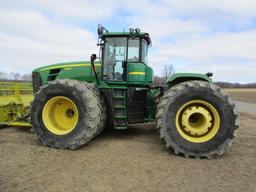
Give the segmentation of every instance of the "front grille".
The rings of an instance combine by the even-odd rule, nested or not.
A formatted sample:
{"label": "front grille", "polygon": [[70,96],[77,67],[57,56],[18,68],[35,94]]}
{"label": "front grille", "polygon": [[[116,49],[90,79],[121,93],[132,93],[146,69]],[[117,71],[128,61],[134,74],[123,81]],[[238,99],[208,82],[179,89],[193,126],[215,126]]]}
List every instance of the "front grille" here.
{"label": "front grille", "polygon": [[37,72],[33,72],[32,75],[33,90],[33,93],[36,93],[39,89],[42,84],[42,80],[40,74]]}
{"label": "front grille", "polygon": [[49,73],[48,79],[46,80],[51,81],[52,81],[56,79],[59,74],[61,70],[61,68],[56,68],[58,69],[51,69]]}

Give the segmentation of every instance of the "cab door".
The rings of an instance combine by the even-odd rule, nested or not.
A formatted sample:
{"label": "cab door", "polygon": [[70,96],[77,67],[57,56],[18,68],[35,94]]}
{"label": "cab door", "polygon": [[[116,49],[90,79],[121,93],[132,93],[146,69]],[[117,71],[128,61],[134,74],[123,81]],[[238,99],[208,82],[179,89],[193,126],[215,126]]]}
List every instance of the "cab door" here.
{"label": "cab door", "polygon": [[127,38],[125,37],[110,37],[105,39],[104,58],[103,79],[103,80],[110,81],[126,81],[126,68],[127,48]]}

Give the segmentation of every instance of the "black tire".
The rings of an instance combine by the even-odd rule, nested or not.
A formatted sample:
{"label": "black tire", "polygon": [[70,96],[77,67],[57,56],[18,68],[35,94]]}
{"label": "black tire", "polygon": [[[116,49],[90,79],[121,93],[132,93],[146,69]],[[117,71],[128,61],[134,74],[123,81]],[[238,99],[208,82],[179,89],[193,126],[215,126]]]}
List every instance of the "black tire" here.
{"label": "black tire", "polygon": [[[57,80],[49,82],[48,85],[42,86],[39,91],[35,95],[35,97],[31,107],[31,120],[34,131],[37,136],[41,142],[45,145],[56,148],[75,149],[83,145],[92,139],[97,133],[101,127],[101,123],[103,119],[101,107],[96,95],[94,93],[85,83],[74,80],[66,79],[61,80]],[[51,132],[47,129],[43,121],[42,117],[42,113],[44,106],[48,100],[56,96],[63,96],[69,98],[76,106],[78,110],[79,117],[77,123],[75,127],[70,133],[62,135],[58,135]]]}
{"label": "black tire", "polygon": [[100,127],[97,132],[96,135],[102,134],[101,133],[104,129],[106,126],[108,117],[107,114],[107,106],[106,101],[104,97],[100,91],[94,83],[90,83],[84,82],[89,89],[93,91],[93,92],[96,96],[98,101],[100,104],[100,108],[102,116],[102,121],[100,123]]}
{"label": "black tire", "polygon": [[[236,108],[235,103],[230,99],[229,95],[222,91],[218,86],[202,81],[187,81],[174,86],[165,92],[164,96],[161,99],[157,107],[156,122],[156,126],[161,138],[166,145],[167,148],[173,150],[175,154],[182,154],[186,157],[192,157],[199,158],[203,157],[210,158],[216,155],[222,155],[226,149],[231,146],[232,139],[235,137],[237,128],[239,127],[238,112]],[[176,123],[177,114],[180,108],[186,103],[194,100],[202,100],[207,102],[213,106],[217,111],[219,115],[220,119],[220,125],[217,133],[210,140],[203,142],[198,143],[189,141],[182,136],[179,132],[177,128]]]}

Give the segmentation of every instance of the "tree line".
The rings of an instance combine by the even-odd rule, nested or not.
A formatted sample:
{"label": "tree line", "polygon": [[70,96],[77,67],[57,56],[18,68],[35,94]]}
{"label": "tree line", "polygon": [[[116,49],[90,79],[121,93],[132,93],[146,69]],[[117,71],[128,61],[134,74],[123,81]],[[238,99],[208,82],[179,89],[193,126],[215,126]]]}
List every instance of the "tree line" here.
{"label": "tree line", "polygon": [[222,82],[215,82],[215,84],[216,84],[222,88],[256,88],[256,83],[246,83],[244,84],[238,83]]}
{"label": "tree line", "polygon": [[17,72],[11,72],[7,73],[7,72],[0,71],[0,81],[25,81],[27,82],[32,81],[32,77],[30,73],[24,73],[24,74]]}

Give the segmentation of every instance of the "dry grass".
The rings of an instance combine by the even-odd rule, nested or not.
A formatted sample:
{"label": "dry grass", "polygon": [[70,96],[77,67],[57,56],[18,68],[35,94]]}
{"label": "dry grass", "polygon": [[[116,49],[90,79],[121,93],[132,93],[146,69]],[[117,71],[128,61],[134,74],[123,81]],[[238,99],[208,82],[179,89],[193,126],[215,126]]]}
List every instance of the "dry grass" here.
{"label": "dry grass", "polygon": [[229,93],[234,100],[245,101],[245,102],[256,103],[256,89],[245,89],[240,88],[236,89],[224,89],[225,91]]}

